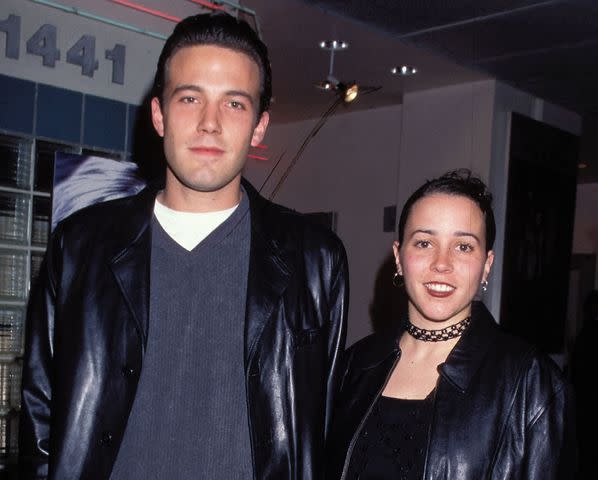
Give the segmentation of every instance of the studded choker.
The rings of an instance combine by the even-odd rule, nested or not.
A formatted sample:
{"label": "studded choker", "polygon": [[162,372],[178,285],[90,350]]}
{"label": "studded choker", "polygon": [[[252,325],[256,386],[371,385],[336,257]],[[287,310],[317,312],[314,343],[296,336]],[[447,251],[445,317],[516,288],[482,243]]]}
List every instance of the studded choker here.
{"label": "studded choker", "polygon": [[471,317],[466,317],[465,319],[455,324],[439,330],[432,330],[422,329],[414,325],[407,319],[407,331],[414,339],[430,342],[437,342],[449,340],[461,336],[463,332],[467,329],[471,322]]}

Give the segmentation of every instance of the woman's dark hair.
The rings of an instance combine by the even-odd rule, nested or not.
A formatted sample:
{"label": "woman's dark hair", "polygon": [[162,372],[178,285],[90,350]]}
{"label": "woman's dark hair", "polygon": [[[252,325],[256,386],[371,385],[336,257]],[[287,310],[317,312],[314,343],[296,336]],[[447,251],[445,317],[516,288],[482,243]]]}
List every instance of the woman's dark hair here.
{"label": "woman's dark hair", "polygon": [[153,86],[153,95],[163,102],[163,94],[169,61],[181,48],[200,45],[211,45],[231,49],[247,55],[258,65],[260,74],[260,96],[258,116],[269,109],[272,93],[272,86],[271,69],[266,45],[262,42],[256,32],[244,21],[222,12],[210,14],[203,14],[187,17],[177,24],[173,32],[166,41],[159,58]]}
{"label": "woman's dark hair", "polygon": [[434,194],[444,194],[467,197],[477,204],[484,216],[485,222],[486,252],[491,250],[495,241],[496,229],[494,215],[492,208],[492,195],[488,190],[485,184],[478,178],[472,175],[471,171],[467,169],[459,169],[448,172],[437,178],[428,181],[418,188],[409,198],[406,202],[401,213],[398,226],[398,238],[399,244],[403,243],[404,232],[406,223],[414,204],[419,200],[427,196]]}

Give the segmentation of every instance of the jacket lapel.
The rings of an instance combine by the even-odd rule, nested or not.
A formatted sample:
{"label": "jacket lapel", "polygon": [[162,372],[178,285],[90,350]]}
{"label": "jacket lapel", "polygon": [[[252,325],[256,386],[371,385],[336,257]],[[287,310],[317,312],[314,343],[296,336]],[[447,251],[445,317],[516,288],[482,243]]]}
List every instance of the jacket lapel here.
{"label": "jacket lapel", "polygon": [[291,254],[280,247],[281,242],[277,242],[274,230],[281,227],[277,223],[275,218],[268,218],[268,209],[272,208],[270,203],[261,198],[248,182],[243,181],[243,185],[248,196],[250,204],[251,224],[251,238],[249,268],[247,284],[246,314],[245,323],[245,363],[248,364],[265,325],[286,288],[293,271]]}
{"label": "jacket lapel", "polygon": [[493,336],[490,332],[498,328],[491,314],[481,302],[474,301],[472,305],[472,321],[469,327],[464,333],[449,355],[446,361],[440,368],[440,372],[451,384],[462,392],[466,392],[475,375],[488,351],[491,347]]}
{"label": "jacket lapel", "polygon": [[137,329],[145,347],[147,340],[149,309],[149,282],[150,268],[151,234],[150,223],[152,216],[153,207],[156,191],[146,190],[139,195],[136,203],[132,206],[130,220],[123,229],[122,242],[111,260],[110,265],[125,301],[135,321]]}

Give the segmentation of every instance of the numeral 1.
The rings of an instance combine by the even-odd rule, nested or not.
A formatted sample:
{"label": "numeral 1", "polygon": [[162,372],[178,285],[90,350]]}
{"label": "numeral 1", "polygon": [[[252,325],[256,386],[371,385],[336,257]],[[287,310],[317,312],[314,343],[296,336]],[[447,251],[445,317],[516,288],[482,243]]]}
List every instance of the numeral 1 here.
{"label": "numeral 1", "polygon": [[120,44],[116,44],[112,50],[105,50],[105,58],[113,62],[112,73],[112,83],[115,83],[123,85],[124,84],[125,68],[125,63],[126,47]]}
{"label": "numeral 1", "polygon": [[93,77],[94,71],[98,69],[99,62],[95,58],[95,37],[90,35],[83,35],[67,52],[66,59],[67,63],[81,66],[82,74],[89,77]]}
{"label": "numeral 1", "polygon": [[56,27],[49,24],[44,24],[33,34],[26,44],[27,53],[42,56],[43,60],[43,65],[54,68],[56,61],[60,59],[60,50],[56,48]]}
{"label": "numeral 1", "polygon": [[6,19],[0,22],[0,31],[5,32],[6,34],[5,56],[8,58],[17,59],[19,58],[20,27],[21,26],[20,17],[12,14],[10,14]]}

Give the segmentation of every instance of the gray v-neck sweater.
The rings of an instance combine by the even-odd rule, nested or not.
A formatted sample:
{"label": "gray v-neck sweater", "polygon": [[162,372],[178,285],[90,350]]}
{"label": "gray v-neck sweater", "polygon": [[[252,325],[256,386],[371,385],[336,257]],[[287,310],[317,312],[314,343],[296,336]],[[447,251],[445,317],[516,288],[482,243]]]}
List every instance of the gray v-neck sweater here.
{"label": "gray v-neck sweater", "polygon": [[150,307],[148,341],[136,396],[112,475],[111,480],[184,479],[198,478],[216,480],[252,478],[252,465],[246,401],[243,347],[250,236],[250,217],[247,197],[244,193],[241,203],[233,214],[190,252],[179,246],[153,219],[150,284]]}

